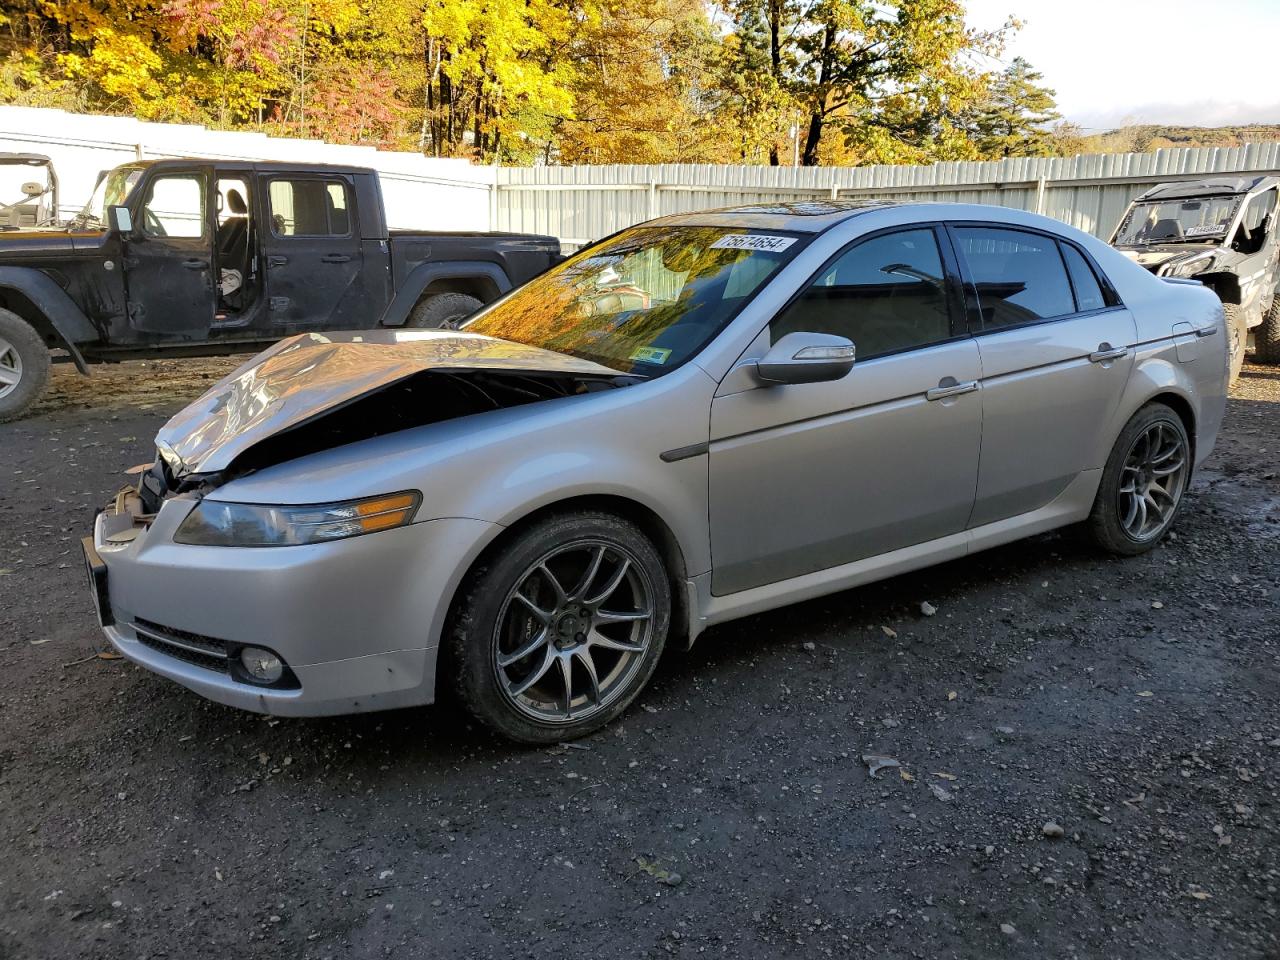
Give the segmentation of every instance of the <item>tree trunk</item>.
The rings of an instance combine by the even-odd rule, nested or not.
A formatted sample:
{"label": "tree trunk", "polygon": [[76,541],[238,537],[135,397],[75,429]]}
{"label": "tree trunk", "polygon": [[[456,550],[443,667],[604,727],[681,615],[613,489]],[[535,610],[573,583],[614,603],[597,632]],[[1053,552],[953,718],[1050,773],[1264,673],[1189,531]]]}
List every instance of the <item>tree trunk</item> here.
{"label": "tree trunk", "polygon": [[828,22],[825,26],[816,87],[813,96],[813,103],[804,147],[800,163],[805,166],[818,166],[818,150],[823,130],[829,93],[828,86],[830,80],[832,65],[832,56],[836,41],[837,29],[834,23]]}
{"label": "tree trunk", "polygon": [[[769,0],[768,7],[768,12],[770,43],[770,60],[772,77],[779,88],[783,86],[781,47],[781,35],[783,27],[782,21],[784,12],[784,0]],[[769,166],[780,166],[779,152],[775,141],[769,148]]]}
{"label": "tree trunk", "polygon": [[824,118],[822,110],[818,108],[811,113],[804,147],[801,158],[801,165],[806,166],[818,166],[818,150],[824,126]]}

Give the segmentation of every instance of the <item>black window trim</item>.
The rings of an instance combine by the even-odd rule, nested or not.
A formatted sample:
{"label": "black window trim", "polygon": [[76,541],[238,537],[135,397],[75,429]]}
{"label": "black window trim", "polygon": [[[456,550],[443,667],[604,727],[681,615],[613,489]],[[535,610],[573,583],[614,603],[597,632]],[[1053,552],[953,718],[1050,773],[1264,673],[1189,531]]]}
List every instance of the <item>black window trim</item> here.
{"label": "black window trim", "polygon": [[[1050,231],[1028,226],[997,221],[965,220],[961,221],[946,221],[943,225],[951,243],[962,275],[970,333],[974,336],[983,336],[1100,314],[1124,309],[1124,305],[1111,282],[1088,251],[1075,242]],[[1030,234],[1054,241],[1057,245],[1059,258],[1066,273],[1074,310],[1068,313],[1025,321],[1021,323],[987,327],[981,323],[980,302],[974,277],[951,231],[960,228],[980,228],[997,229]],[[1062,244],[1068,244],[1081,254],[1100,286],[1106,305],[1092,310],[1079,310],[1075,286],[1061,248]]]}
{"label": "black window trim", "polygon": [[886,227],[862,234],[847,243],[828,259],[803,282],[785,304],[776,311],[766,324],[772,344],[772,322],[787,312],[809,289],[826,272],[848,253],[863,243],[889,234],[927,229],[933,233],[942,265],[947,292],[947,310],[951,334],[948,338],[868,355],[858,354],[855,362],[859,364],[931,348],[967,339],[971,336],[965,321],[964,302],[961,276],[955,252],[942,223],[935,221],[922,221]]}
{"label": "black window trim", "polygon": [[[265,178],[264,191],[265,195],[268,225],[273,238],[284,241],[301,240],[332,240],[349,239],[354,236],[354,189],[344,176],[317,173],[295,174],[283,173]],[[271,201],[270,192],[272,184],[279,181],[286,182],[317,181],[323,183],[338,183],[343,189],[347,204],[348,230],[342,234],[331,233],[317,234],[280,234],[275,230],[274,211]]]}

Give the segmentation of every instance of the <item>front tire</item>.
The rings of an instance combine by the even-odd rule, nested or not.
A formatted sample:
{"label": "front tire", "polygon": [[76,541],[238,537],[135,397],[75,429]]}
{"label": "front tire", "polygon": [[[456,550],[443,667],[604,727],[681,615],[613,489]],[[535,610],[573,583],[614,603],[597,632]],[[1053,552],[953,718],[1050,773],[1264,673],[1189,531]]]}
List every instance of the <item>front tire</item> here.
{"label": "front tire", "polygon": [[1248,341],[1248,330],[1242,309],[1238,304],[1223,303],[1228,347],[1229,375],[1228,385],[1234,385],[1238,378],[1242,368]]}
{"label": "front tire", "polygon": [[452,329],[457,327],[458,323],[476,311],[483,305],[480,300],[470,295],[459,293],[440,293],[426,296],[414,306],[405,324],[409,328],[439,328]]}
{"label": "front tire", "polygon": [[1280,364],[1280,292],[1277,293],[1270,307],[1264,315],[1262,324],[1254,330],[1255,357],[1258,362],[1266,364]]}
{"label": "front tire", "polygon": [[0,309],[0,423],[20,418],[42,393],[48,380],[50,365],[49,350],[36,330],[18,315],[8,310]]}
{"label": "front tire", "polygon": [[1180,417],[1169,407],[1161,403],[1150,403],[1138,411],[1123,428],[1106,463],[1087,526],[1095,542],[1105,550],[1120,555],[1136,555],[1151,550],[1169,530],[1181,506],[1183,495],[1190,478],[1192,463],[1191,445]]}
{"label": "front tire", "polygon": [[445,669],[462,706],[480,722],[509,739],[532,744],[548,744],[581,737],[598,730],[624,711],[648,682],[663,649],[671,618],[671,592],[664,564],[655,546],[634,524],[611,514],[591,511],[552,516],[531,525],[470,573],[454,606],[446,632]]}

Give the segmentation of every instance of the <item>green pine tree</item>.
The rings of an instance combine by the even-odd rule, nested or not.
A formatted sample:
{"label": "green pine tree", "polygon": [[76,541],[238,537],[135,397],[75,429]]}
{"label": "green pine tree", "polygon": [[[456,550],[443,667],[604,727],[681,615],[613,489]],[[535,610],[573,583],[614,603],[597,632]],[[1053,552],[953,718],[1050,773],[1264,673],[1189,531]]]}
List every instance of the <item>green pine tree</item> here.
{"label": "green pine tree", "polygon": [[983,155],[994,159],[1024,156],[1048,156],[1055,152],[1051,125],[1062,117],[1057,111],[1054,91],[1042,85],[1043,76],[1021,57],[1017,57],[992,82],[987,96],[981,103],[973,120],[973,137]]}

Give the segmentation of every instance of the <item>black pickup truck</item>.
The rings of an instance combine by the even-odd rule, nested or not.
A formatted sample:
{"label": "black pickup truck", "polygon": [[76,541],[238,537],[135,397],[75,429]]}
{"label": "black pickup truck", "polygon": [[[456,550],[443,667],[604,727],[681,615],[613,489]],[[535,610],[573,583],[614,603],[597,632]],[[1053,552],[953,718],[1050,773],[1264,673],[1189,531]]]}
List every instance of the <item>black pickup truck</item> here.
{"label": "black pickup truck", "polygon": [[277,339],[299,332],[405,326],[446,327],[560,261],[556,238],[516,234],[389,231],[377,174],[368,168],[206,160],[162,160],[124,164],[104,174],[86,208],[63,229],[0,231],[0,421],[19,417],[40,394],[47,382],[51,349],[64,351],[83,373],[89,363],[153,356],[208,355],[257,350]]}

